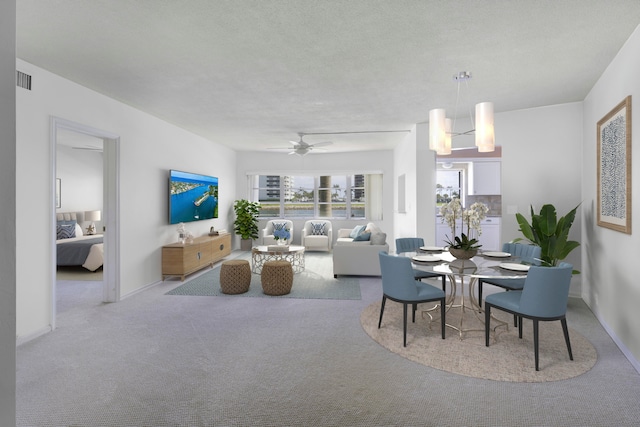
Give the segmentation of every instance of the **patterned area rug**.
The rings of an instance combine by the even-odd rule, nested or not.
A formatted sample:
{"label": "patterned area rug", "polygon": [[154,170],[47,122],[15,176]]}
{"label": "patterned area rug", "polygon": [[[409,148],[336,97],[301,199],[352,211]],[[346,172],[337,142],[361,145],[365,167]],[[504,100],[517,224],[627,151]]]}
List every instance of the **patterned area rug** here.
{"label": "patterned area rug", "polygon": [[[407,359],[444,371],[472,377],[499,381],[520,382],[542,382],[562,380],[575,377],[588,371],[596,364],[597,354],[593,346],[584,336],[569,327],[569,332],[574,360],[569,359],[560,322],[540,322],[540,371],[535,371],[532,322],[526,319],[523,324],[523,339],[518,339],[518,329],[513,327],[513,316],[496,310],[496,317],[508,323],[510,328],[499,327],[497,336],[491,339],[489,347],[485,347],[484,324],[469,311],[465,312],[463,328],[479,330],[464,333],[461,338],[457,330],[446,326],[446,338],[442,340],[440,330],[439,310],[434,313],[434,319],[429,328],[429,317],[420,312],[433,304],[420,305],[416,314],[416,323],[411,323],[411,315],[409,310],[407,333],[407,347],[403,347],[402,304],[387,300],[381,328],[377,328],[380,312],[380,302],[369,305],[361,314],[361,324],[368,335],[385,348]],[[451,308],[446,315],[446,324],[459,325],[461,313],[460,308]],[[495,326],[498,322],[492,321],[491,326]]]}
{"label": "patterned area rug", "polygon": [[[243,294],[229,295],[222,293],[220,287],[220,267],[216,267],[199,276],[189,280],[182,285],[166,293],[168,295],[213,296],[238,297],[294,298],[309,299],[330,299],[357,300],[361,299],[359,279],[352,277],[343,277],[333,278],[332,254],[307,252],[305,256],[305,270],[294,275],[292,291],[288,295],[276,296],[271,296],[264,294],[261,284],[261,277],[257,274],[252,274],[251,284],[248,292]],[[250,259],[250,255],[244,255],[235,259]]]}

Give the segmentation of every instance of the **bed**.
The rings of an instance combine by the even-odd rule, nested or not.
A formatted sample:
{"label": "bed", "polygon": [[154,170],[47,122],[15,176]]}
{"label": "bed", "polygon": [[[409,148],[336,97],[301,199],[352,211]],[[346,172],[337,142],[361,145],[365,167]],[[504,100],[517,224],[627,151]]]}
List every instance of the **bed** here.
{"label": "bed", "polygon": [[57,266],[81,266],[90,271],[95,271],[103,265],[103,235],[85,235],[80,225],[83,221],[83,212],[69,212],[67,213],[56,213],[56,220]]}

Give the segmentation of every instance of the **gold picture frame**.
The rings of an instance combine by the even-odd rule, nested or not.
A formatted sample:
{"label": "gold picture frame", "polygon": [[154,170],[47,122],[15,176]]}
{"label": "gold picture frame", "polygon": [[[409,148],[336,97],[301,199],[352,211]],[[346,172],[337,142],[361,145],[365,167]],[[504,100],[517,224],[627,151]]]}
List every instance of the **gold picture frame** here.
{"label": "gold picture frame", "polygon": [[597,224],[602,227],[608,228],[631,235],[631,209],[632,205],[631,176],[632,159],[631,152],[632,145],[631,122],[631,96],[628,96],[599,121],[597,125]]}

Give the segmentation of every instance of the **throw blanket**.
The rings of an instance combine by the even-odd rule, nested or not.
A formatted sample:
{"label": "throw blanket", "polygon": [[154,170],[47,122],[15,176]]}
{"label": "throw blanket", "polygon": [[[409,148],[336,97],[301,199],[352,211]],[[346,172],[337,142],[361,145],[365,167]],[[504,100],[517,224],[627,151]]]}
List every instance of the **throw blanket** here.
{"label": "throw blanket", "polygon": [[58,242],[57,247],[57,266],[75,266],[84,264],[88,256],[93,245],[103,243],[103,238],[101,237],[94,238],[78,241]]}

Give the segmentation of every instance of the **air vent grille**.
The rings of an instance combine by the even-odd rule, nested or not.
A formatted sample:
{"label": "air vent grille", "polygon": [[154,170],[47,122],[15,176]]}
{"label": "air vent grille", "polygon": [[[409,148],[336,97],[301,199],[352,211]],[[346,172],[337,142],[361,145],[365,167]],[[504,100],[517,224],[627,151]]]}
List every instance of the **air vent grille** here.
{"label": "air vent grille", "polygon": [[28,90],[31,90],[32,78],[32,76],[27,74],[20,71],[17,71],[17,86]]}

